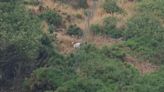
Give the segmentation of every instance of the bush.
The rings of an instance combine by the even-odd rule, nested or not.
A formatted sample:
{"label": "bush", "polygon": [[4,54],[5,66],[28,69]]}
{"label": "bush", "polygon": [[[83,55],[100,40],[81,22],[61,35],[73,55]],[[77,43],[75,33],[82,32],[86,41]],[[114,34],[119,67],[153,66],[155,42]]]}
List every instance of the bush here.
{"label": "bush", "polygon": [[88,6],[87,0],[78,0],[78,5],[76,6],[83,8],[87,8]]}
{"label": "bush", "polygon": [[163,69],[164,70],[163,68],[158,71],[154,73],[146,75],[138,79],[136,83],[131,86],[133,87],[129,88],[134,91],[128,91],[131,92],[147,92],[145,91],[150,92],[163,92],[164,90],[164,81],[163,83],[164,79],[164,77],[163,79],[164,75]]}
{"label": "bush", "polygon": [[117,19],[113,17],[109,17],[105,19],[103,20],[105,20],[104,23],[103,27],[104,29],[104,33],[107,35],[111,36],[113,38],[118,38],[122,37],[122,35],[123,31],[116,28],[117,23]]}
{"label": "bush", "polygon": [[51,36],[46,35],[48,34],[43,34],[45,35],[41,38],[41,43],[46,46],[51,47],[52,46],[51,42],[52,44],[52,41],[50,37]]}
{"label": "bush", "polygon": [[[39,68],[33,72],[31,79],[27,80],[27,89],[29,85],[30,86],[32,86],[27,90],[31,90],[33,92],[39,91],[43,91],[44,92],[46,90],[55,90],[66,81],[68,81],[70,77],[70,74],[64,73],[64,71],[59,69],[48,67],[50,68]],[[72,75],[71,77],[73,77]]]}
{"label": "bush", "polygon": [[24,2],[23,0],[24,4],[30,4],[35,5],[39,5],[41,3],[37,0],[24,0]]}
{"label": "bush", "polygon": [[76,91],[81,92],[98,92],[98,91],[103,89],[104,87],[103,83],[101,81],[94,79],[89,79],[85,78],[87,79],[74,79],[67,82],[63,84],[63,86],[58,88],[56,92],[78,92]]}
{"label": "bush", "polygon": [[123,59],[125,58],[126,54],[120,47],[116,46],[112,46],[111,48],[105,47],[102,49],[102,51],[104,54],[105,55],[110,58],[119,59],[122,61],[125,61]]}
{"label": "bush", "polygon": [[90,29],[94,35],[99,35],[103,33],[103,28],[97,24],[92,24],[94,25],[91,25]]}
{"label": "bush", "polygon": [[70,25],[67,31],[67,34],[73,36],[79,36],[77,37],[83,36],[83,32],[80,28],[75,25]]}
{"label": "bush", "polygon": [[136,50],[138,47],[138,43],[136,41],[132,40],[127,40],[124,44],[128,47],[133,50]]}
{"label": "bush", "polygon": [[164,7],[163,9],[164,2],[161,0],[142,0],[139,4],[138,8],[138,12],[142,12],[143,14],[143,12],[147,14],[147,15],[152,14],[158,17],[159,18],[163,19],[164,17]]}
{"label": "bush", "polygon": [[92,33],[96,35],[105,35],[109,36],[113,38],[119,38],[123,36],[123,30],[121,30],[117,28],[116,29],[117,22],[116,18],[112,17],[108,17],[104,19],[104,22],[102,26],[98,25],[99,24],[93,25],[92,25],[90,29],[91,29]]}
{"label": "bush", "polygon": [[122,10],[117,4],[117,0],[105,0],[104,4],[103,5],[104,10],[108,13],[115,13],[123,11]]}
{"label": "bush", "polygon": [[53,11],[49,11],[51,10],[44,12],[41,14],[40,13],[40,18],[46,20],[47,21],[49,25],[60,26],[62,23],[62,18],[57,12]]}
{"label": "bush", "polygon": [[87,0],[56,0],[66,4],[70,4],[72,7],[77,8],[88,8],[88,5]]}
{"label": "bush", "polygon": [[0,90],[3,90],[3,86],[8,89],[12,91],[15,91],[14,89],[19,86],[20,87],[16,90],[19,92],[21,92],[22,86],[22,82],[26,76],[29,76],[32,71],[38,67],[41,67],[49,55],[48,53],[50,53],[44,47],[43,42],[42,44],[41,40],[44,36],[41,30],[42,30],[41,27],[39,19],[35,16],[31,16],[21,5],[11,2],[12,3],[1,3],[0,1],[0,10],[4,10],[0,12],[0,19],[1,17],[0,24],[0,30],[1,28],[0,35],[0,62],[4,62],[0,64],[0,77],[1,75],[0,81],[3,81],[5,84],[4,85],[0,84]]}

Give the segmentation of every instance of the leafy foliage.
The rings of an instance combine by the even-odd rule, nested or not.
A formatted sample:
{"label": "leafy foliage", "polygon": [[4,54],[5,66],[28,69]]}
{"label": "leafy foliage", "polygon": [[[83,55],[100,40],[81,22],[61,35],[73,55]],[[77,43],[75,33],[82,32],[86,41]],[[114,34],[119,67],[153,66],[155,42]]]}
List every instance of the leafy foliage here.
{"label": "leafy foliage", "polygon": [[105,35],[109,36],[113,38],[119,38],[123,36],[123,31],[119,29],[116,27],[117,23],[117,19],[113,17],[108,17],[106,18],[105,18],[102,26],[98,25],[92,25],[91,28],[90,28],[93,33],[93,34],[100,35]]}
{"label": "leafy foliage", "polygon": [[103,30],[102,27],[97,24],[92,24],[94,25],[91,25],[90,29],[94,35],[101,35]]}
{"label": "leafy foliage", "polygon": [[70,25],[67,31],[67,34],[73,36],[71,35],[76,36],[83,36],[83,33],[82,29],[81,29],[75,25]]}
{"label": "leafy foliage", "polygon": [[144,12],[148,14],[152,14],[162,19],[164,18],[164,12],[163,14],[164,10],[163,6],[164,2],[161,0],[144,0],[140,2],[139,5],[139,9],[138,7],[139,12]]}
{"label": "leafy foliage", "polygon": [[42,2],[38,2],[42,0],[23,0],[24,4],[37,5],[38,5]]}
{"label": "leafy foliage", "polygon": [[113,38],[118,38],[122,37],[122,30],[119,30],[117,27],[116,29],[117,19],[113,17],[109,17],[105,19],[103,20],[105,20],[104,23],[104,30],[105,34],[111,36]]}
{"label": "leafy foliage", "polygon": [[[0,62],[0,77],[1,75],[0,81],[5,83],[3,84],[5,85],[0,85],[1,86],[2,86],[8,89],[12,87],[13,87],[13,90],[16,85],[15,86],[15,82],[18,83],[17,86],[20,85],[25,76],[27,76],[37,67],[44,65],[45,60],[49,57],[49,53],[46,48],[47,48],[45,44],[41,41],[44,37],[44,36],[41,30],[40,22],[38,18],[29,14],[29,13],[25,11],[25,9],[18,4],[16,3],[12,4],[14,3],[1,2],[0,5],[0,30],[1,28],[0,35]],[[21,85],[20,88],[21,90]]]}
{"label": "leafy foliage", "polygon": [[[126,31],[124,31],[125,33],[126,39],[129,40],[130,40],[137,44],[138,45],[133,44],[134,46],[131,45],[131,48],[135,49],[135,51],[142,53],[146,54],[145,55],[144,59],[145,58],[146,58],[152,61],[154,61],[154,60],[159,63],[160,61],[162,64],[162,58],[159,58],[159,56],[157,61],[156,54],[158,53],[158,55],[162,55],[163,51],[157,52],[159,51],[159,49],[163,48],[162,44],[164,44],[163,42],[164,38],[163,36],[164,32],[163,28],[158,20],[159,19],[157,19],[153,16],[152,15],[148,15],[142,14],[143,15],[136,16],[131,19],[128,24],[128,27]],[[151,57],[154,56],[156,57]]]}
{"label": "leafy foliage", "polygon": [[164,80],[163,76],[164,78],[164,73],[162,69],[160,71],[149,75],[146,75],[138,79],[138,80],[129,90],[129,92],[134,91],[132,90],[136,90],[133,92],[145,92],[147,91],[152,92],[156,92],[154,91],[159,92],[163,92],[164,91],[163,87],[164,83],[163,80]]}
{"label": "leafy foliage", "polygon": [[123,11],[122,10],[117,4],[117,0],[105,0],[104,4],[103,5],[104,10],[108,13],[115,13]]}
{"label": "leafy foliage", "polygon": [[57,12],[53,11],[49,11],[51,10],[47,11],[46,11],[41,14],[40,17],[45,20],[50,24],[48,25],[60,26],[62,22],[62,18]]}
{"label": "leafy foliage", "polygon": [[[50,65],[54,67],[52,67],[39,69],[34,72],[32,77],[31,78],[31,82],[34,88],[34,84],[37,84],[38,88],[42,87],[42,90],[46,90],[49,91],[54,90],[58,92],[77,92],[75,91],[79,90],[82,92],[87,92],[85,91],[94,92],[112,92],[116,92],[121,90],[122,88],[127,87],[133,83],[137,77],[138,76],[138,72],[133,68],[129,65],[127,65],[121,62],[116,62],[120,60],[115,61],[114,57],[109,57],[103,54],[103,49],[102,51],[97,49],[92,45],[84,45],[79,51],[67,57],[62,61],[61,60],[59,64],[56,61],[52,61],[56,64],[54,65],[58,64],[55,68],[52,64]],[[52,88],[50,89],[45,86],[40,85],[40,83],[43,84],[46,80],[47,85],[51,85]]]}
{"label": "leafy foliage", "polygon": [[75,8],[88,8],[88,5],[87,0],[56,0],[59,1],[62,3],[69,4],[73,6]]}

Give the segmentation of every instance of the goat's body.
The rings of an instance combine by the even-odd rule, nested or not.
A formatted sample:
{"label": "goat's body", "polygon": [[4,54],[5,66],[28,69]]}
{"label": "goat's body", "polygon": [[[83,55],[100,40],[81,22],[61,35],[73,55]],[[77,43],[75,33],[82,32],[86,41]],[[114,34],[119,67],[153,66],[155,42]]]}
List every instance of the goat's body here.
{"label": "goat's body", "polygon": [[72,46],[75,48],[80,48],[81,43],[76,43]]}

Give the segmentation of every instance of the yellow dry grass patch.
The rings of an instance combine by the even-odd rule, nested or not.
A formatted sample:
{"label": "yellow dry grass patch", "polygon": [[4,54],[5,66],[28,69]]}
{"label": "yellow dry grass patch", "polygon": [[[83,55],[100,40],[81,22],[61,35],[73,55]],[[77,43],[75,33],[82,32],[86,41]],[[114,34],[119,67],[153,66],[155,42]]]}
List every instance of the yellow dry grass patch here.
{"label": "yellow dry grass patch", "polygon": [[75,49],[74,50],[73,46],[72,42],[81,42],[81,40],[76,38],[71,37],[65,34],[67,33],[64,32],[56,32],[55,34],[57,35],[57,39],[58,47],[61,53],[65,54],[72,53]]}
{"label": "yellow dry grass patch", "polygon": [[95,44],[96,47],[100,48],[104,46],[112,46],[114,44],[119,44],[120,42],[120,40],[118,39],[113,39],[109,37],[99,36],[91,36],[88,41],[90,43]]}

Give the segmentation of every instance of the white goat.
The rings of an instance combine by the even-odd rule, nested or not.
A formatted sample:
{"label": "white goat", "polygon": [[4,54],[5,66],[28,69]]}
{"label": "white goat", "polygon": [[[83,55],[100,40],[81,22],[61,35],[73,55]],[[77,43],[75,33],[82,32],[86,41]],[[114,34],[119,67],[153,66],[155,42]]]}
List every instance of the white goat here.
{"label": "white goat", "polygon": [[81,43],[79,42],[76,43],[72,42],[74,48],[80,48]]}

